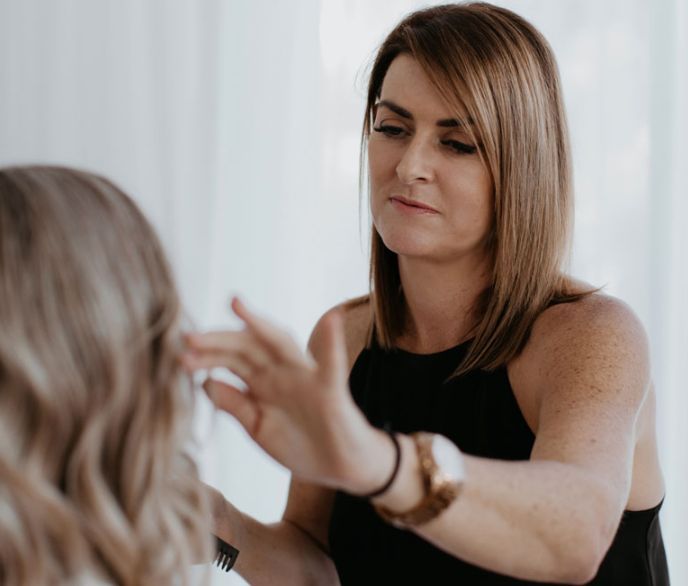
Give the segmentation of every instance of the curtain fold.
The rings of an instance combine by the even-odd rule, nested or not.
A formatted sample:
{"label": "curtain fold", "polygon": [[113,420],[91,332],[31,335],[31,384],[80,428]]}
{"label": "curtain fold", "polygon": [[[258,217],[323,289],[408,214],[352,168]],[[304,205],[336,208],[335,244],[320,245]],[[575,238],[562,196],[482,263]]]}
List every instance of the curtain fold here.
{"label": "curtain fold", "polygon": [[688,541],[688,460],[685,453],[688,442],[688,324],[688,205],[688,117],[686,110],[688,103],[688,3],[683,0],[666,0],[652,4],[651,20],[652,32],[651,58],[652,92],[651,108],[652,122],[650,198],[652,202],[652,213],[649,218],[652,226],[652,255],[648,286],[652,290],[654,312],[651,333],[653,353],[654,378],[658,389],[658,422],[661,458],[666,480],[667,493],[663,521],[673,584],[688,584],[688,560],[685,554]]}

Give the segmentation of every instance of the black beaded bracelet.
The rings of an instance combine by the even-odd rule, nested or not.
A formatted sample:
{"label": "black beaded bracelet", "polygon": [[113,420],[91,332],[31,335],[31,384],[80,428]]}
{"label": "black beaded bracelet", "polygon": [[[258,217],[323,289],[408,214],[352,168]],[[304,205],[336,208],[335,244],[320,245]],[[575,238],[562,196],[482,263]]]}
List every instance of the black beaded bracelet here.
{"label": "black beaded bracelet", "polygon": [[396,478],[397,475],[400,468],[401,456],[401,447],[395,432],[393,432],[388,423],[383,427],[383,431],[386,432],[392,441],[395,448],[395,463],[392,472],[390,476],[383,486],[367,494],[359,495],[360,498],[369,499],[378,497],[385,493],[391,486]]}

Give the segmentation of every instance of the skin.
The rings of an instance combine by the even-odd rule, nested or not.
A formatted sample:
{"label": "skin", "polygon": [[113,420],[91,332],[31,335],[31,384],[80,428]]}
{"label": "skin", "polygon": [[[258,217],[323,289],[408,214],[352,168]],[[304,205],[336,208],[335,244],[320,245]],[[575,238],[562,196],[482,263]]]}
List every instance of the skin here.
{"label": "skin", "polygon": [[[649,509],[662,499],[664,488],[657,455],[647,341],[641,324],[623,302],[597,293],[578,302],[550,307],[539,316],[525,349],[506,367],[515,397],[536,438],[530,461],[506,462],[465,455],[466,479],[461,495],[438,518],[414,530],[436,546],[467,561],[517,578],[582,585],[594,576],[612,540],[624,509]],[[243,550],[236,569],[253,584],[269,583],[310,584],[337,584],[336,572],[327,552],[327,528],[335,489],[363,494],[382,484],[393,465],[394,451],[386,435],[370,426],[352,401],[347,385],[348,372],[365,343],[370,309],[364,305],[330,310],[315,326],[307,355],[285,334],[235,300],[233,310],[246,323],[243,331],[190,335],[190,351],[184,359],[189,370],[225,366],[247,383],[247,394],[218,381],[208,381],[205,388],[218,407],[234,415],[258,444],[294,473],[287,506],[281,522],[265,526],[238,511],[214,491],[217,533]],[[370,139],[371,201],[374,223],[387,246],[399,254],[400,272],[409,314],[409,327],[396,345],[416,353],[441,351],[465,339],[474,325],[468,309],[485,283],[490,261],[484,246],[492,219],[492,183],[477,154],[457,150],[451,141],[472,144],[460,127],[437,126],[437,121],[454,118],[416,62],[403,54],[392,63],[383,84],[381,99],[402,107],[412,119],[384,107],[377,108],[375,127],[394,126],[403,131],[374,132]],[[375,502],[397,511],[409,510],[421,499],[422,491],[414,447],[409,437],[401,435],[402,465],[393,486]],[[419,202],[432,207],[434,212],[420,212],[412,206]]]}

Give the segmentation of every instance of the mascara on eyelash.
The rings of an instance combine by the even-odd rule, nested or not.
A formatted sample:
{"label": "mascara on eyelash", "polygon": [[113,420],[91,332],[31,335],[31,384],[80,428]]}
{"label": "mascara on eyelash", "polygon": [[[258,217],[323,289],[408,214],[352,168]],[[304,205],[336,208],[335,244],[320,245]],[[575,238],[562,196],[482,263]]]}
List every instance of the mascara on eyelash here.
{"label": "mascara on eyelash", "polygon": [[[456,141],[441,141],[441,144],[447,146],[459,154],[473,154],[477,151],[477,147]],[[386,133],[393,131],[398,131],[398,133],[392,134],[390,135],[394,137],[400,136],[404,129],[392,126],[378,125],[380,126],[373,126],[373,130],[377,132]]]}
{"label": "mascara on eyelash", "polygon": [[373,125],[373,130],[379,132],[399,131],[399,133],[403,132],[403,129],[399,127],[392,126],[386,125],[380,125],[376,127],[374,126]]}
{"label": "mascara on eyelash", "polygon": [[477,150],[476,146],[471,145],[457,141],[442,141],[442,143],[456,151],[456,152],[468,154],[474,154]]}

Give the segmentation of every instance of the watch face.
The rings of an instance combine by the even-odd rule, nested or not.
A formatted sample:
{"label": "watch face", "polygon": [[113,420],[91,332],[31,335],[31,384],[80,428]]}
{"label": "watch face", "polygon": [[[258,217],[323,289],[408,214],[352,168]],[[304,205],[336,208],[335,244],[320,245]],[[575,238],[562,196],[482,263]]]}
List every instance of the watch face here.
{"label": "watch face", "polygon": [[432,451],[433,457],[437,465],[443,476],[452,482],[459,483],[464,480],[464,475],[463,457],[460,451],[454,443],[446,437],[439,435],[434,435],[432,443]]}

